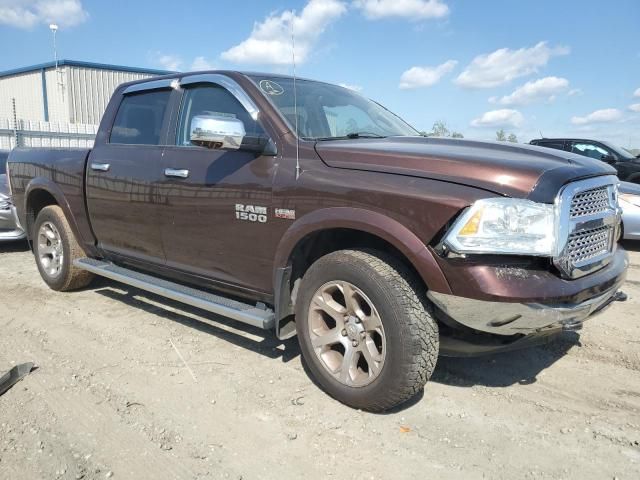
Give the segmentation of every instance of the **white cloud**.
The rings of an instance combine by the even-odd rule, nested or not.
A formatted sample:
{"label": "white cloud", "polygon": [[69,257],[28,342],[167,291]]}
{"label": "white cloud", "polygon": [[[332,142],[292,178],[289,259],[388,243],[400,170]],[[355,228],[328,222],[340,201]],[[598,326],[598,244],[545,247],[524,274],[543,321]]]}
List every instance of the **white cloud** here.
{"label": "white cloud", "polygon": [[208,70],[212,70],[216,68],[214,63],[208,60],[203,56],[197,56],[193,61],[191,65],[191,70],[193,71]]}
{"label": "white cloud", "polygon": [[172,54],[158,54],[156,60],[155,58],[155,63],[159,64],[163,69],[175,71],[180,71],[182,66],[184,62],[182,58],[176,55]]}
{"label": "white cloud", "polygon": [[605,123],[614,122],[622,119],[623,114],[619,109],[612,108],[597,110],[583,117],[575,116],[571,118],[571,123],[575,125],[585,125],[595,123]]}
{"label": "white cloud", "polygon": [[461,87],[470,88],[490,88],[506,84],[517,78],[536,73],[540,67],[544,67],[553,56],[569,54],[570,48],[561,46],[555,47],[549,47],[546,42],[540,42],[533,47],[514,50],[503,48],[488,54],[483,54],[475,57],[462,73],[456,78],[455,83]]}
{"label": "white cloud", "polygon": [[584,92],[579,88],[576,88],[569,90],[570,91],[566,94],[569,96],[579,96],[583,95]]}
{"label": "white cloud", "polygon": [[251,35],[239,44],[222,53],[221,57],[226,60],[237,63],[284,65],[292,64],[292,30],[295,38],[295,54],[297,63],[302,63],[306,60],[319,37],[329,25],[345,13],[347,9],[343,2],[336,0],[310,0],[301,12],[297,14],[292,10],[283,11],[280,15],[272,14],[263,21],[254,23]]}
{"label": "white cloud", "polygon": [[507,127],[518,127],[523,124],[524,119],[523,115],[518,110],[510,109],[501,109],[485,112],[482,116],[475,119],[471,122],[471,126],[476,127],[494,127],[498,128]]}
{"label": "white cloud", "polygon": [[542,100],[553,101],[556,95],[567,89],[569,85],[568,79],[552,76],[539,79],[534,81],[530,81],[515,89],[510,95],[504,96],[496,102],[503,105],[526,105],[536,101]]}
{"label": "white cloud", "polygon": [[636,90],[635,91],[633,95],[635,97],[640,97],[640,88],[639,88]]}
{"label": "white cloud", "polygon": [[404,89],[410,89],[431,86],[435,84],[445,75],[454,69],[458,62],[453,60],[450,60],[435,67],[421,67],[415,66],[407,70],[401,75],[399,88]]}
{"label": "white cloud", "polygon": [[21,28],[32,28],[38,24],[48,24],[53,23],[58,24],[61,28],[74,26],[86,21],[89,15],[84,9],[80,0],[0,0],[0,24]]}
{"label": "white cloud", "polygon": [[155,64],[166,70],[179,71],[185,71],[185,65],[189,65],[186,70],[192,71],[211,70],[216,68],[214,63],[210,61],[203,56],[196,56],[190,64],[181,56],[176,54],[157,52],[151,55],[151,61]]}
{"label": "white cloud", "polygon": [[449,7],[440,0],[356,0],[352,3],[355,7],[361,9],[368,18],[373,19],[378,19],[386,17],[400,17],[407,18],[411,20],[417,20],[435,18],[441,18],[447,16],[449,12]]}
{"label": "white cloud", "polygon": [[640,113],[640,103],[635,103],[637,104],[633,104],[628,107],[629,109],[630,110],[634,112]]}
{"label": "white cloud", "polygon": [[352,90],[356,92],[359,92],[363,90],[363,87],[359,85],[343,83],[339,83],[339,86]]}

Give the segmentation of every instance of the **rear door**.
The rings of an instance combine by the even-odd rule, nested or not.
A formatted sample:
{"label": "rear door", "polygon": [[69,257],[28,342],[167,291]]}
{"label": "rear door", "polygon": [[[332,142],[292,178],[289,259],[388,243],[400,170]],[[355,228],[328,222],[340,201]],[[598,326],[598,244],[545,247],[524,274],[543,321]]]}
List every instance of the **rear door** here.
{"label": "rear door", "polygon": [[232,117],[243,122],[248,137],[263,138],[267,136],[262,124],[257,119],[257,108],[236,83],[220,75],[199,75],[182,79],[182,100],[176,120],[176,132],[172,135],[174,145],[166,147],[164,156],[167,202],[164,206],[162,234],[168,267],[216,281],[221,286],[230,285],[256,291],[266,291],[271,284],[273,258],[268,255],[269,249],[261,248],[261,244],[269,242],[271,214],[272,180],[277,157],[244,150],[224,150],[194,146],[190,140],[191,122],[195,116],[212,115]]}
{"label": "rear door", "polygon": [[92,227],[100,247],[107,256],[115,255],[150,263],[165,264],[161,232],[161,208],[162,200],[159,189],[165,179],[162,164],[163,147],[166,138],[172,90],[169,81],[156,81],[130,87],[125,91],[106,143],[100,144],[91,152],[87,169],[87,205]]}

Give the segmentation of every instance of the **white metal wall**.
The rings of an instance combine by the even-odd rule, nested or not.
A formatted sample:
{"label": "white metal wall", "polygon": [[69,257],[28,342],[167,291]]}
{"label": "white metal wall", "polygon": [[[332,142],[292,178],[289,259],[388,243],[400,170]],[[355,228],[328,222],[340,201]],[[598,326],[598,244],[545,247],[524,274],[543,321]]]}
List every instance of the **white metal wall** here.
{"label": "white metal wall", "polygon": [[69,99],[69,119],[70,123],[99,124],[102,115],[113,92],[119,84],[127,82],[152,77],[148,74],[87,68],[82,67],[68,66],[66,71]]}
{"label": "white metal wall", "polygon": [[9,77],[0,78],[0,119],[13,119],[12,102],[12,98],[16,98],[16,109],[18,118],[34,120],[44,120],[44,109],[42,93],[41,74],[41,70],[35,71]]}
{"label": "white metal wall", "polygon": [[[120,83],[147,78],[154,76],[149,74],[71,66],[66,65],[59,67],[59,73],[53,67],[45,70],[48,113],[50,122],[58,122],[88,124],[99,124],[101,117],[114,90]],[[27,121],[45,121],[45,107],[42,86],[42,74],[40,69],[7,77],[0,78],[0,120],[13,120],[12,99],[15,98],[17,119]]]}

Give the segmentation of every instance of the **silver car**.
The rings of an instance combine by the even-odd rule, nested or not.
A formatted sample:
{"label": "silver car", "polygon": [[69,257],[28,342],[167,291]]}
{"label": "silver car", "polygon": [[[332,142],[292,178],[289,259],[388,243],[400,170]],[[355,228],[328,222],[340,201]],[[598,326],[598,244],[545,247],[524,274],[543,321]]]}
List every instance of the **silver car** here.
{"label": "silver car", "polygon": [[621,182],[619,190],[619,203],[623,211],[622,219],[623,231],[623,238],[626,240],[640,240],[640,185],[627,182]]}
{"label": "silver car", "polygon": [[6,172],[6,164],[8,156],[8,151],[0,151],[0,242],[20,240],[26,237],[25,233],[19,225],[17,220],[16,211],[11,199]]}

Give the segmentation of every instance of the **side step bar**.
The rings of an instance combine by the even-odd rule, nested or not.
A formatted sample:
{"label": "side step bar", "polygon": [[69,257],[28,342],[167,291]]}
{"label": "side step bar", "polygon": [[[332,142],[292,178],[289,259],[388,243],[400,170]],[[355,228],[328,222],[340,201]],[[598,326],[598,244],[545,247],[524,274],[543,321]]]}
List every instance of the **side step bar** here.
{"label": "side step bar", "polygon": [[275,316],[272,310],[264,308],[264,309],[207,292],[182,285],[115,265],[109,262],[87,258],[82,258],[74,261],[74,265],[78,268],[158,295],[167,298],[254,326],[263,329],[272,329],[275,324]]}

